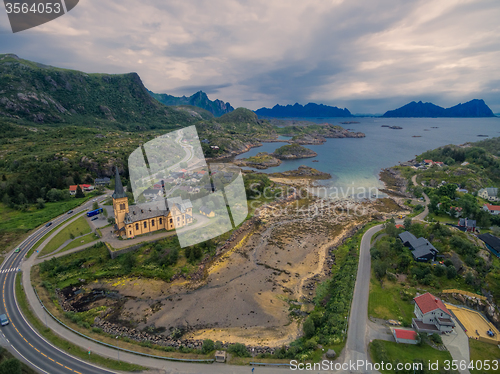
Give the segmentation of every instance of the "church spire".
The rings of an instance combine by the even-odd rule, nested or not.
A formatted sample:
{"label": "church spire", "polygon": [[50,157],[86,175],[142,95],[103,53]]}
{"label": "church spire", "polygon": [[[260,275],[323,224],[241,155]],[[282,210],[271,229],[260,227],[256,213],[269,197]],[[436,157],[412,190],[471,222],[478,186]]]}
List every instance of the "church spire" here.
{"label": "church spire", "polygon": [[126,192],[125,194],[124,190],[119,174],[118,169],[116,166],[115,185],[115,190],[112,196],[113,199],[115,199],[127,197]]}

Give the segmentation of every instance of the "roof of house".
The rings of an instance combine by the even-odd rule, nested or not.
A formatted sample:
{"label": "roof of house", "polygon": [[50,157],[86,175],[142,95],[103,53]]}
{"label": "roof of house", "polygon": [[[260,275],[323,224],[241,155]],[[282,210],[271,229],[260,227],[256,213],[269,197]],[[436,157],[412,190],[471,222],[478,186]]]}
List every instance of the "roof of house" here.
{"label": "roof of house", "polygon": [[200,209],[201,212],[207,214],[207,215],[212,213],[213,211],[213,210],[205,206],[201,206]]}
{"label": "roof of house", "polygon": [[159,195],[162,191],[162,189],[151,188],[147,188],[149,189],[144,190],[142,194],[145,195]]}
{"label": "roof of house", "polygon": [[403,243],[410,243],[415,240],[417,239],[413,234],[407,231],[406,231],[402,233],[397,236],[402,240]]}
{"label": "roof of house", "polygon": [[96,182],[109,182],[110,180],[110,178],[109,177],[106,177],[102,178],[97,178],[93,181]]}
{"label": "roof of house", "polygon": [[493,211],[500,211],[500,206],[496,205],[488,204],[484,204],[484,206],[486,206],[488,210]]}
{"label": "roof of house", "polygon": [[419,308],[422,312],[424,314],[431,312],[437,309],[441,309],[447,314],[451,316],[451,314],[444,304],[440,299],[429,293],[427,293],[420,296],[414,298],[415,303],[417,304]]}
{"label": "roof of house", "polygon": [[429,159],[424,160],[425,163],[432,163],[433,161]]}
{"label": "roof of house", "polygon": [[404,228],[404,225],[400,224],[396,224],[395,226],[397,229],[402,228]]}
{"label": "roof of house", "polygon": [[76,191],[77,189],[77,185],[70,185],[69,187],[69,191]]}
{"label": "roof of house", "polygon": [[466,225],[467,227],[471,227],[475,228],[476,226],[476,220],[473,220],[467,219],[467,223]]}
{"label": "roof of house", "polygon": [[495,250],[495,251],[500,252],[500,238],[497,237],[489,233],[485,233],[487,234],[483,234],[476,236],[483,241],[488,245]]}
{"label": "roof of house", "polygon": [[487,188],[483,188],[478,191],[480,193],[486,191],[488,196],[492,196],[496,197],[498,193],[498,188],[494,187],[489,187]]}
{"label": "roof of house", "polygon": [[393,330],[396,338],[398,339],[413,340],[417,340],[417,332],[413,330],[397,329],[395,329]]}
{"label": "roof of house", "polygon": [[433,245],[429,243],[429,247],[424,245],[419,247],[412,251],[412,254],[415,259],[422,258],[423,258],[431,254],[434,255],[439,252],[438,251]]}

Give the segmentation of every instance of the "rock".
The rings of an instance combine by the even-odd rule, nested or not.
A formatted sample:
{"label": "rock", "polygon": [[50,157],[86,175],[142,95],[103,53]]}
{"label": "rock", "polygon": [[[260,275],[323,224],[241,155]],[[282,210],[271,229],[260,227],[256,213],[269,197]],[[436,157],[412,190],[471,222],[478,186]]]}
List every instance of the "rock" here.
{"label": "rock", "polygon": [[326,354],[326,357],[332,359],[336,357],[336,353],[333,349],[329,349]]}

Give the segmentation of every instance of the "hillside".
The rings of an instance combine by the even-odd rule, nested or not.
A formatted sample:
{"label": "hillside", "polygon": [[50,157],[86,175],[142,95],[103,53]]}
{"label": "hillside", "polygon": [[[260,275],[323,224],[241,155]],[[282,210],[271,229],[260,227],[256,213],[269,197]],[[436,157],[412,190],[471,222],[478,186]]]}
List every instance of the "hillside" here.
{"label": "hillside", "polygon": [[274,151],[273,155],[277,158],[283,160],[285,160],[314,157],[317,156],[317,153],[309,149],[298,144],[292,143],[294,144],[283,145],[285,146],[280,147]]}
{"label": "hillside", "polygon": [[321,104],[309,103],[305,106],[295,103],[293,106],[291,105],[282,106],[278,104],[271,109],[269,108],[262,108],[255,111],[258,116],[267,117],[352,117],[352,115],[348,109],[341,109],[337,107],[334,107]]}
{"label": "hillside", "polygon": [[198,91],[198,92],[189,97],[184,96],[180,97],[176,97],[171,95],[154,93],[150,91],[148,91],[150,95],[160,102],[168,106],[173,106],[186,105],[198,107],[203,109],[211,113],[216,117],[220,117],[222,115],[233,111],[234,109],[229,102],[224,103],[224,102],[218,99],[212,101],[208,98],[207,94],[202,91]]}
{"label": "hillside", "polygon": [[418,103],[414,101],[398,109],[387,111],[382,117],[493,117],[495,116],[489,107],[488,107],[483,100],[474,99],[463,104],[459,104],[446,109],[431,103],[424,103],[420,101]]}
{"label": "hillside", "polygon": [[13,54],[0,55],[0,117],[25,120],[34,124],[69,124],[89,126],[103,126],[122,130],[170,129],[190,124],[199,119],[180,110],[162,105],[151,97],[136,73],[122,74],[88,74],[83,72],[52,67],[21,59]]}

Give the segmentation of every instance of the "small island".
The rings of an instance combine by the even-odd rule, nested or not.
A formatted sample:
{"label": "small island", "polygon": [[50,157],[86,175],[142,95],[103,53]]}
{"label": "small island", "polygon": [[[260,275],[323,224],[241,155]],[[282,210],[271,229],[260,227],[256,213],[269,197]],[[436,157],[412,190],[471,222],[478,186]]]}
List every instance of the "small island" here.
{"label": "small island", "polygon": [[243,159],[235,160],[234,164],[241,167],[253,167],[257,169],[266,169],[272,167],[278,166],[281,164],[281,160],[266,152],[259,152],[257,155]]}
{"label": "small island", "polygon": [[275,150],[272,155],[278,159],[283,160],[287,160],[303,158],[308,158],[317,156],[317,153],[307,148],[295,143],[285,145]]}
{"label": "small island", "polygon": [[318,170],[308,166],[300,165],[297,170],[293,170],[287,171],[268,174],[271,177],[276,178],[280,178],[297,179],[295,178],[304,179],[309,179],[320,180],[331,179],[331,175],[328,173],[322,172]]}

